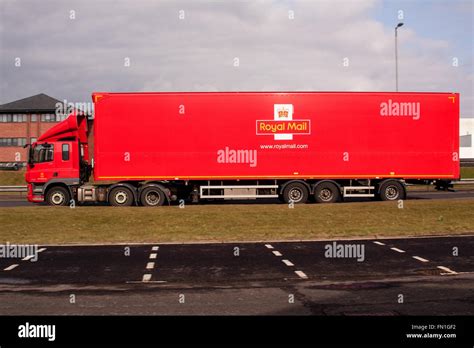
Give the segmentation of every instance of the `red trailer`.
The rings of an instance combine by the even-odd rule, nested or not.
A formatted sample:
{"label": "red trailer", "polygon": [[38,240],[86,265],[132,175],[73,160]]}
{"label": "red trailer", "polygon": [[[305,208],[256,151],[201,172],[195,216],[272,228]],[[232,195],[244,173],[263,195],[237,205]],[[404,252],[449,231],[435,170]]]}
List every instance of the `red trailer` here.
{"label": "red trailer", "polygon": [[[79,202],[104,201],[123,206],[135,204],[154,206],[178,199],[255,198],[279,198],[287,202],[303,203],[312,197],[319,202],[335,202],[347,197],[372,197],[387,200],[405,199],[405,182],[432,182],[443,188],[450,180],[459,179],[459,93],[281,92],[171,93],[94,93],[95,117],[88,125],[84,116],[73,115],[44,134],[31,147],[27,178],[29,190],[28,199],[37,202],[46,200],[51,205],[66,205],[72,199]],[[95,185],[86,183],[92,170]],[[89,159],[89,150],[93,146],[94,160]]]}

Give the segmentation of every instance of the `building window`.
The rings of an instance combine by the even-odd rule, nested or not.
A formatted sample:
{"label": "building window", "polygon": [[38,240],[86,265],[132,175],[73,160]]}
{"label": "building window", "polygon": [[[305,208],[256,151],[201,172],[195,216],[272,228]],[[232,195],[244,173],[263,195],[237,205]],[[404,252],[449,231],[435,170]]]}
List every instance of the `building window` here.
{"label": "building window", "polygon": [[0,115],[0,122],[5,123],[13,122],[12,121],[12,115],[10,114],[4,114]]}
{"label": "building window", "polygon": [[13,114],[12,117],[12,121],[10,122],[18,123],[22,122],[26,122],[27,116],[26,114]]}
{"label": "building window", "polygon": [[37,114],[31,114],[31,122],[37,122]]}
{"label": "building window", "polygon": [[0,138],[0,147],[17,146],[22,146],[26,145],[26,138]]}
{"label": "building window", "polygon": [[35,137],[31,137],[30,140],[30,144],[32,144],[37,141],[37,138]]}
{"label": "building window", "polygon": [[55,114],[42,114],[41,117],[41,122],[57,122],[57,118]]}
{"label": "building window", "polygon": [[0,117],[0,122],[3,123],[15,123],[26,122],[27,120],[27,115],[25,114],[1,114]]}

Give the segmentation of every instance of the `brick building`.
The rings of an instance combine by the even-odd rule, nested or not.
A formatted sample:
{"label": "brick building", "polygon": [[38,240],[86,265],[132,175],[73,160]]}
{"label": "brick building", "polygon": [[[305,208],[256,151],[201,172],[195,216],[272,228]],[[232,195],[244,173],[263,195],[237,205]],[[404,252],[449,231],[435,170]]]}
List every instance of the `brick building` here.
{"label": "brick building", "polygon": [[10,163],[14,162],[24,164],[27,160],[27,149],[22,148],[25,144],[34,142],[40,135],[63,119],[61,116],[56,116],[56,104],[62,102],[45,94],[40,94],[0,105],[0,163]]}

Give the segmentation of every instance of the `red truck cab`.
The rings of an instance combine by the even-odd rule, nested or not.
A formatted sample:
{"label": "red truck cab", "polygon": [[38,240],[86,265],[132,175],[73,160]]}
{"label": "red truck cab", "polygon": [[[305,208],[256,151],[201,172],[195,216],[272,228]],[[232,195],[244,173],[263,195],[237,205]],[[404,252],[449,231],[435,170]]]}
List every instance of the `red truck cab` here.
{"label": "red truck cab", "polygon": [[90,174],[87,138],[87,116],[71,114],[67,119],[53,127],[40,136],[36,142],[30,145],[28,163],[25,178],[28,184],[28,192],[27,197],[29,202],[47,202],[54,205],[67,205],[74,195],[72,188],[87,180]]}

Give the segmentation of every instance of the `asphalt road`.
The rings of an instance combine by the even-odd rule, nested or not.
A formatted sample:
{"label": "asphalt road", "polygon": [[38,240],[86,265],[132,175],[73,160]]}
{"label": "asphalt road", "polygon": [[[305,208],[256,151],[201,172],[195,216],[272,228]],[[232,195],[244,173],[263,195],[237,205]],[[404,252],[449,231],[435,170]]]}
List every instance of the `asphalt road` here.
{"label": "asphalt road", "polygon": [[[444,191],[436,192],[409,192],[407,196],[407,200],[432,199],[465,199],[474,198],[474,190],[462,190],[464,191],[448,192]],[[7,196],[0,196],[0,207],[10,207],[33,206],[38,205],[33,203],[28,202],[25,197],[19,197],[15,195]],[[267,200],[261,199],[252,201],[246,200],[239,201],[237,200],[229,200],[223,201],[224,200],[209,201],[200,204],[258,204],[262,203],[271,204],[281,204],[278,200],[266,199]],[[370,199],[362,198],[345,199],[349,202],[366,201],[370,201]]]}
{"label": "asphalt road", "polygon": [[[44,246],[36,261],[0,258],[0,315],[95,314],[112,314],[173,315],[188,314],[345,315],[474,315],[474,236],[427,238],[336,241],[337,245],[352,245],[364,249],[363,258],[347,257],[326,257],[327,245],[333,245],[332,241],[205,244],[116,245],[110,246]],[[455,249],[459,255],[452,255]]]}

